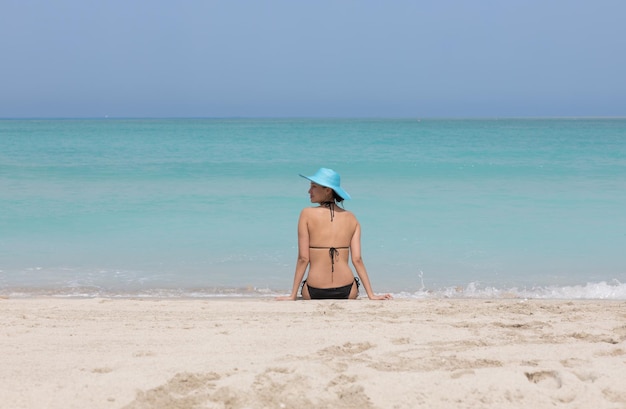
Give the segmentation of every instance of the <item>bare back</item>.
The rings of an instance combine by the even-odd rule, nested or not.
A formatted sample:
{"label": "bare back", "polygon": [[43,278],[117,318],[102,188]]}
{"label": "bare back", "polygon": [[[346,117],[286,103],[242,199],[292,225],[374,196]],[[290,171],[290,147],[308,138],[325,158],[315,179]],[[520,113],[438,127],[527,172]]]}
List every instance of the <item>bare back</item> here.
{"label": "bare back", "polygon": [[354,215],[350,212],[335,206],[331,222],[331,211],[326,207],[317,207],[304,209],[301,214],[299,225],[299,252],[304,253],[308,252],[308,257],[310,261],[310,266],[307,279],[307,283],[314,287],[323,288],[329,288],[338,287],[350,284],[354,281],[353,273],[348,264],[351,243],[358,226],[358,222]]}

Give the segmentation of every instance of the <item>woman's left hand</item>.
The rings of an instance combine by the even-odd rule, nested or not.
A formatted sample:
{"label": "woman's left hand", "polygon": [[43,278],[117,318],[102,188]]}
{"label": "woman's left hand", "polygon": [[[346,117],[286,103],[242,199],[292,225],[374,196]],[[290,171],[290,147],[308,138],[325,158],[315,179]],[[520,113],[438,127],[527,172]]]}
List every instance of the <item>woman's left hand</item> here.
{"label": "woman's left hand", "polygon": [[380,295],[374,295],[368,298],[371,300],[389,300],[393,299],[393,297],[392,295],[387,293],[388,294]]}

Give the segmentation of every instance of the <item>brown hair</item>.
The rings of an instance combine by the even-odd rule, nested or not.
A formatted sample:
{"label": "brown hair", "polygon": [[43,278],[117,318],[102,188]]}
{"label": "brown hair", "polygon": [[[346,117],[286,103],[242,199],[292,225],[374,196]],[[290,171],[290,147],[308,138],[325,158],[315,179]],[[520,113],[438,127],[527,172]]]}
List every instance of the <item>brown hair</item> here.
{"label": "brown hair", "polygon": [[333,195],[333,201],[334,199],[337,203],[341,203],[345,200],[340,196],[333,190],[332,189]]}

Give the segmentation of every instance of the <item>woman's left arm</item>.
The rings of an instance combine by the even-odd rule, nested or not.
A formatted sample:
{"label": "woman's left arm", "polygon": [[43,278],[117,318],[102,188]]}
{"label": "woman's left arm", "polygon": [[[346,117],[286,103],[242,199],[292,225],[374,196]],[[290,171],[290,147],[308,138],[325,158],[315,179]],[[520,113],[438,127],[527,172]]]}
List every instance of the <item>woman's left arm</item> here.
{"label": "woman's left arm", "polygon": [[360,224],[357,222],[356,228],[351,240],[350,247],[352,262],[368,296],[369,299],[374,300],[385,300],[394,298],[390,295],[392,294],[377,295],[373,292],[367,271],[361,255],[361,235]]}

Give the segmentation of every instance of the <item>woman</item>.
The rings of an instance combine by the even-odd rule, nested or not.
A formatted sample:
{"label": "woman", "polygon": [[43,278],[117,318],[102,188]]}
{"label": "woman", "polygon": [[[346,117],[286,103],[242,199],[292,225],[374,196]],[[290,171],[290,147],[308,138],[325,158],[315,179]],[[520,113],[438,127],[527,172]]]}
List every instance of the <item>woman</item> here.
{"label": "woman", "polygon": [[[298,224],[298,256],[292,290],[289,296],[277,298],[281,300],[295,300],[301,283],[302,287],[301,295],[305,299],[357,299],[359,283],[362,283],[369,299],[378,300],[392,299],[391,294],[377,295],[373,293],[365,266],[361,257],[360,226],[355,216],[337,205],[344,200],[350,199],[350,195],[340,187],[340,175],[330,169],[320,168],[314,176],[301,176],[311,181],[309,192],[311,202],[320,204],[316,207],[306,208],[301,212]],[[348,262],[350,256],[360,281],[353,274]],[[302,282],[305,272],[310,265],[306,280]]]}

